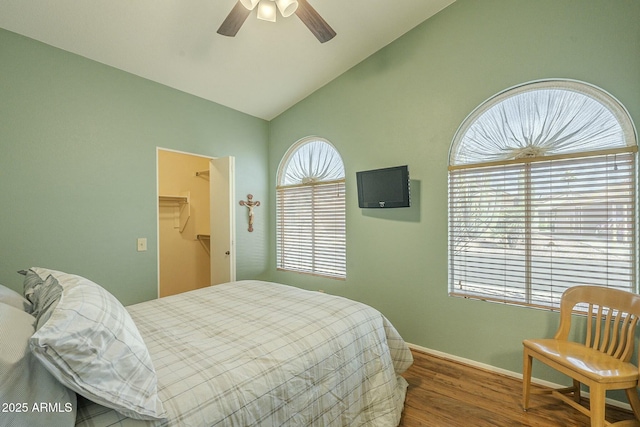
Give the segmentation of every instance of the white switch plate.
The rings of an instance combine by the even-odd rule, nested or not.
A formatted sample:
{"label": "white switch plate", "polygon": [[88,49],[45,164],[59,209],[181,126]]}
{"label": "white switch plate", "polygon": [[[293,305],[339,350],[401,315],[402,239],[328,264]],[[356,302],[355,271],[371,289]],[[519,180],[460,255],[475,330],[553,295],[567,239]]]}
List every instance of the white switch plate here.
{"label": "white switch plate", "polygon": [[137,241],[137,251],[141,252],[142,251],[146,251],[147,249],[147,239],[145,238],[138,238]]}

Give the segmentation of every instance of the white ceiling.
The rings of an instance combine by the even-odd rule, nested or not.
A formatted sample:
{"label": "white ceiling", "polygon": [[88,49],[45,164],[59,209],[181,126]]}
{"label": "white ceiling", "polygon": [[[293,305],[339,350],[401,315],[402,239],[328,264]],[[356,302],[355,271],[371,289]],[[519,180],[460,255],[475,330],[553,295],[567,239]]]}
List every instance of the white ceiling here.
{"label": "white ceiling", "polygon": [[82,56],[257,117],[270,120],[319,88],[456,0],[308,0],[338,34],[335,38],[321,45],[296,15],[284,19],[280,14],[276,23],[257,20],[255,9],[233,39],[215,33],[237,0],[231,0],[1,0],[0,5],[0,27]]}

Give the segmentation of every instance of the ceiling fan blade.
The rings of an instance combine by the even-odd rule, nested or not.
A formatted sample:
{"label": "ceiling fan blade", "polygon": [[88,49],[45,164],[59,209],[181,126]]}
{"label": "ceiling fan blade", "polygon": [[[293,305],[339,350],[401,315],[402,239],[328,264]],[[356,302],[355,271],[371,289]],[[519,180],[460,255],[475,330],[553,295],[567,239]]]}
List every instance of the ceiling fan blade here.
{"label": "ceiling fan blade", "polygon": [[319,14],[306,0],[298,0],[298,7],[295,13],[300,19],[309,29],[322,44],[332,39],[337,34]]}
{"label": "ceiling fan blade", "polygon": [[238,1],[229,14],[223,22],[220,27],[217,31],[217,33],[225,36],[234,37],[237,33],[249,15],[251,11],[246,8]]}

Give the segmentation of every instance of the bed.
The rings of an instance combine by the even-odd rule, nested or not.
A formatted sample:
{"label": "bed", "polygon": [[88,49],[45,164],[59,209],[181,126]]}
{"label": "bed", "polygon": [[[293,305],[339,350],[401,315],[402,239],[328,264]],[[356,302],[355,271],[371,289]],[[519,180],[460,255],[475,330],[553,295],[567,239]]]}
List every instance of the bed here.
{"label": "bed", "polygon": [[[413,362],[411,351],[391,324],[378,310],[348,299],[280,284],[251,280],[228,283],[146,302],[119,309],[117,300],[98,285],[82,277],[46,269],[32,268],[25,279],[25,296],[31,307],[35,333],[28,338],[31,355],[74,396],[59,400],[59,408],[73,407],[73,411],[57,411],[55,415],[74,419],[75,425],[84,427],[117,426],[395,426],[399,423],[408,383],[400,376]],[[116,349],[103,350],[92,344],[81,357],[75,353],[89,341],[113,340]],[[110,322],[114,324],[92,337],[94,329]],[[99,306],[105,304],[116,306],[117,316]],[[64,334],[75,336],[73,342],[58,343]],[[113,368],[114,359],[125,366]],[[83,310],[96,313],[78,316]],[[88,326],[78,325],[91,318]],[[63,332],[69,327],[80,331]]]}

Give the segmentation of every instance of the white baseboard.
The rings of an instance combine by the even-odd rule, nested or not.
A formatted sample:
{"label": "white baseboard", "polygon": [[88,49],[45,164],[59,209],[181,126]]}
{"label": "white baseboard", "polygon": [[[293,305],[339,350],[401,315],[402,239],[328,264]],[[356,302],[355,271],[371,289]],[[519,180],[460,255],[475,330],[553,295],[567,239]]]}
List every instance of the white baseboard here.
{"label": "white baseboard", "polygon": [[[465,358],[420,346],[415,344],[407,343],[408,347],[414,350],[432,355],[438,357],[467,365],[506,376],[521,380],[523,379],[523,375],[520,373],[504,369]],[[567,386],[540,379],[532,378],[532,383],[543,386],[553,388],[558,388],[565,387]],[[630,411],[631,409],[630,404],[613,399],[607,398],[606,401],[609,405]],[[585,391],[581,392],[585,397],[589,397],[589,393]]]}

